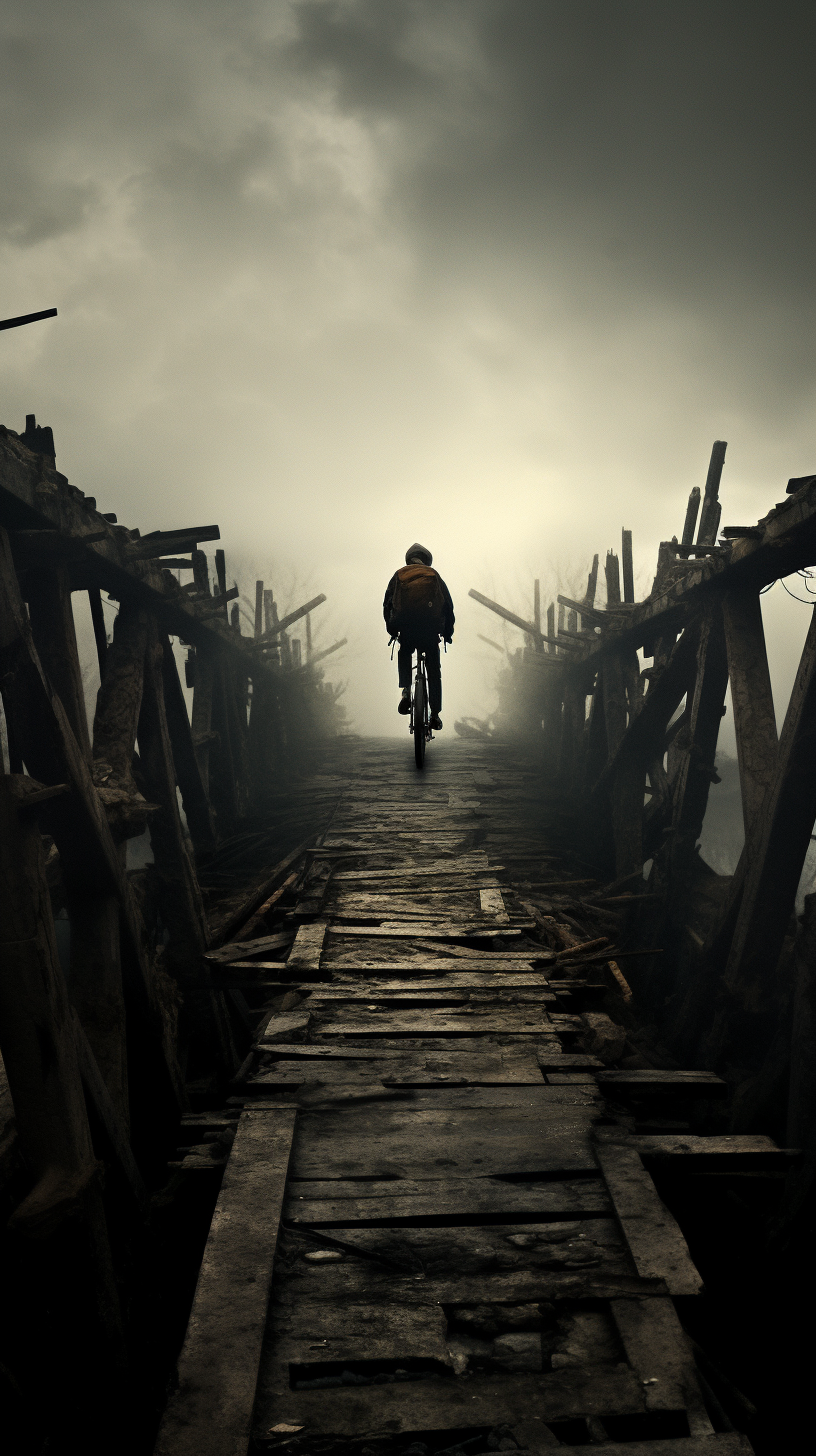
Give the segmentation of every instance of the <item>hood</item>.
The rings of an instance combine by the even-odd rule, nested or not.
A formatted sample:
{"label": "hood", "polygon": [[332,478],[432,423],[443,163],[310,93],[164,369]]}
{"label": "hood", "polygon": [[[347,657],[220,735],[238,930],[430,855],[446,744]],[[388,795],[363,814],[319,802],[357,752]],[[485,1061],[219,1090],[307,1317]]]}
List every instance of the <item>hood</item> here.
{"label": "hood", "polygon": [[433,558],[431,552],[419,543],[414,543],[406,552],[405,559],[407,565],[414,557],[419,557],[425,565],[431,566]]}

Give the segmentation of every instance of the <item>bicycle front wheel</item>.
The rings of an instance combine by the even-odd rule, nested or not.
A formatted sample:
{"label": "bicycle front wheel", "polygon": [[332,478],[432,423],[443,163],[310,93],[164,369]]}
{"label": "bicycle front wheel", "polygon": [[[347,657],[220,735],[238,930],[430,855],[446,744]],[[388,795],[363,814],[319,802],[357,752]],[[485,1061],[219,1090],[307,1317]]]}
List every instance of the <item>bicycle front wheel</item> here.
{"label": "bicycle front wheel", "polygon": [[412,707],[412,721],[416,767],[421,771],[424,767],[426,742],[425,729],[426,707],[426,686],[423,673],[419,671],[416,676]]}

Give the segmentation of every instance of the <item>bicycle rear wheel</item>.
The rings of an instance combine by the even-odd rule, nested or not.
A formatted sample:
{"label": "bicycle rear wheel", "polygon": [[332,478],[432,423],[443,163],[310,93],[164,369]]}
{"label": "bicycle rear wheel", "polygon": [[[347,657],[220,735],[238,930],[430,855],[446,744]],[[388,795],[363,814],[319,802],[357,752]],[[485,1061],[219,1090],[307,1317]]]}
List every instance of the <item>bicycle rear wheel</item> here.
{"label": "bicycle rear wheel", "polygon": [[425,729],[426,707],[426,685],[424,675],[420,668],[417,672],[415,681],[412,708],[412,720],[414,743],[416,769],[422,770],[424,766],[426,742]]}

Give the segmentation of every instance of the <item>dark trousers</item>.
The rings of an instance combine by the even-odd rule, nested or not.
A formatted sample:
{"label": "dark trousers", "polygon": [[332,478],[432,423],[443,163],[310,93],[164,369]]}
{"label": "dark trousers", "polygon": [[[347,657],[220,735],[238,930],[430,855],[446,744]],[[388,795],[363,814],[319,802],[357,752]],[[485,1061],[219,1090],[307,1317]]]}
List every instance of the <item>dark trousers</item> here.
{"label": "dark trousers", "polygon": [[412,657],[416,650],[424,651],[427,671],[430,709],[434,713],[440,713],[442,704],[440,646],[438,641],[417,642],[400,635],[399,642],[398,662],[399,684],[400,688],[410,688],[412,681]]}

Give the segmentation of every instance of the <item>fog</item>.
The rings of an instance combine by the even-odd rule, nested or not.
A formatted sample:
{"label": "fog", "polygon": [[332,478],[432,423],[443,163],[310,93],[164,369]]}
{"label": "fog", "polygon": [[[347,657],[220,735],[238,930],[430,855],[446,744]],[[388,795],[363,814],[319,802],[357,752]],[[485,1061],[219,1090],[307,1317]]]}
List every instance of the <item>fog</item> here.
{"label": "fog", "polygon": [[[753,522],[783,496],[787,477],[814,471],[814,131],[811,112],[815,17],[813,5],[579,0],[336,0],[258,4],[242,0],[70,4],[7,1],[2,9],[1,316],[57,305],[59,318],[0,336],[0,420],[19,430],[30,411],[55,430],[59,467],[100,505],[142,531],[218,521],[229,569],[248,593],[257,568],[282,601],[326,591],[322,645],[347,634],[350,646],[327,663],[359,732],[403,732],[380,611],[385,584],[414,539],[427,544],[455,599],[458,628],[444,667],[446,719],[488,711],[497,655],[477,633],[503,641],[500,623],[465,595],[472,586],[529,612],[534,575],[551,591],[586,574],[593,553],[619,546],[621,526],[633,529],[639,595],[649,590],[660,540],[680,531],[689,488],[703,484],[712,440],[727,439],[723,524]],[[782,712],[810,614],[777,586],[763,599],[775,687]]]}

